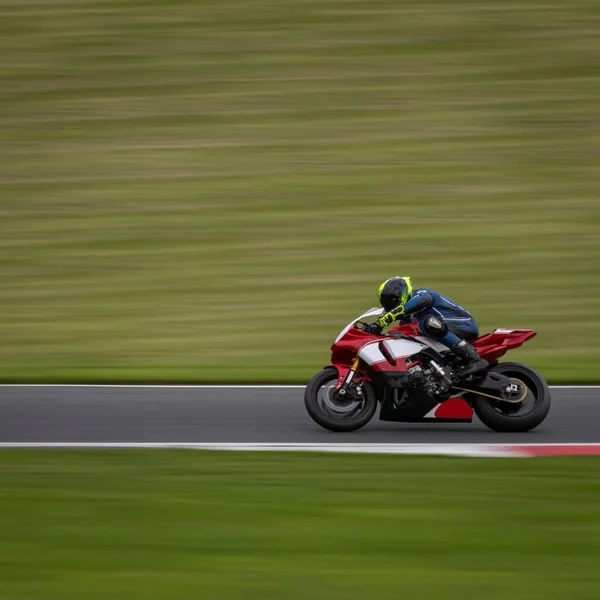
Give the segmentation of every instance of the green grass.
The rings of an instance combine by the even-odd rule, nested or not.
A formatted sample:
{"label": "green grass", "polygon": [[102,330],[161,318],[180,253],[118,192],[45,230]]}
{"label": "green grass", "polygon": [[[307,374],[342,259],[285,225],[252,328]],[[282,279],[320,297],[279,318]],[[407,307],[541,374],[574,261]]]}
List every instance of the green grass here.
{"label": "green grass", "polygon": [[600,594],[600,504],[600,463],[594,459],[490,460],[386,457],[149,451],[117,452],[7,451],[0,453],[0,593],[1,599],[120,599],[274,599],[389,598],[523,600],[596,600]]}
{"label": "green grass", "polygon": [[495,327],[536,328],[538,337],[512,356],[537,368],[551,381],[599,381],[600,258],[600,102],[600,7],[597,1],[453,0],[227,0],[50,0],[27,2],[0,0],[0,380],[180,380],[184,381],[269,380],[305,381],[328,360],[328,347],[340,328],[360,311],[374,304],[377,285],[392,274],[411,275],[415,284],[435,288],[472,310],[485,332]]}

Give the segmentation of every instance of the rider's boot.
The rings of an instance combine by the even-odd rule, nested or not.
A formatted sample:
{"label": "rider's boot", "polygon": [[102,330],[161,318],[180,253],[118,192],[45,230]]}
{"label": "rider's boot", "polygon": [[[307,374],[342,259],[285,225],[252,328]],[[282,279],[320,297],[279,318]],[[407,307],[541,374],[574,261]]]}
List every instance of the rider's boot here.
{"label": "rider's boot", "polygon": [[460,379],[465,379],[483,370],[489,366],[489,362],[485,359],[481,358],[473,346],[462,339],[461,341],[451,347],[450,349],[454,354],[456,356],[462,360],[464,364],[457,373]]}

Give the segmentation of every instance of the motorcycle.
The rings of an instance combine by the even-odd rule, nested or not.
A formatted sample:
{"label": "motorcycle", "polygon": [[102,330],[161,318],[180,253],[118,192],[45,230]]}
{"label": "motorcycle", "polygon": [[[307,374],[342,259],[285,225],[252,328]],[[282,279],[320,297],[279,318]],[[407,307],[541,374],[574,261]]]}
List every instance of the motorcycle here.
{"label": "motorcycle", "polygon": [[305,390],[305,406],[312,419],[321,426],[332,431],[345,432],[359,429],[370,422],[380,404],[380,420],[386,421],[420,423],[471,423],[474,413],[490,429],[500,432],[522,432],[534,429],[545,419],[551,407],[551,396],[547,383],[536,371],[517,362],[497,362],[507,351],[518,347],[536,335],[535,331],[524,329],[496,329],[472,342],[479,355],[489,362],[487,369],[462,379],[460,359],[441,343],[422,334],[414,322],[390,328],[386,334],[375,334],[365,331],[369,324],[362,319],[379,317],[383,309],[371,308],[346,326],[332,345],[332,362],[311,379]]}

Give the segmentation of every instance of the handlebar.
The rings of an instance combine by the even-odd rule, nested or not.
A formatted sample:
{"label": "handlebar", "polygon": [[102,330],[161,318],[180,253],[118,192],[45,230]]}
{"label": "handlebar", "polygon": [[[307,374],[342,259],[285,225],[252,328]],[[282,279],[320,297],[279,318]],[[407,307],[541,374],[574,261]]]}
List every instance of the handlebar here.
{"label": "handlebar", "polygon": [[387,337],[391,337],[386,334],[382,334],[381,332],[377,333],[369,331],[368,332],[366,328],[373,324],[359,321],[354,324],[354,328],[364,332],[369,333],[373,335]]}
{"label": "handlebar", "polygon": [[382,337],[398,339],[399,338],[408,339],[406,340],[414,341],[412,337],[397,333],[389,334],[391,333],[375,333],[369,332],[365,330],[365,327],[371,324],[359,321],[354,324],[354,328],[366,333],[370,333],[375,336]]}

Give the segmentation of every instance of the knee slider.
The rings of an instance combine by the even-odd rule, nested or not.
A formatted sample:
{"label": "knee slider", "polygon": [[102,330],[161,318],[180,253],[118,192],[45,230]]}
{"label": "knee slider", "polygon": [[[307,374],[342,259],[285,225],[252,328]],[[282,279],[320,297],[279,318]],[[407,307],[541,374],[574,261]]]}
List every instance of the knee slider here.
{"label": "knee slider", "polygon": [[424,332],[434,338],[441,338],[445,336],[448,331],[448,327],[442,317],[430,315],[424,319],[423,324],[423,328]]}

